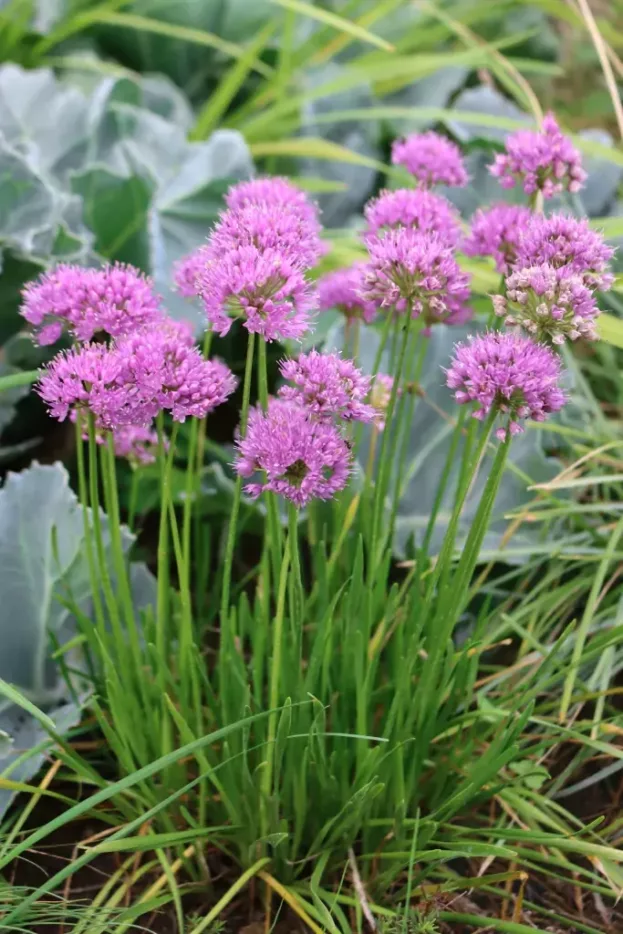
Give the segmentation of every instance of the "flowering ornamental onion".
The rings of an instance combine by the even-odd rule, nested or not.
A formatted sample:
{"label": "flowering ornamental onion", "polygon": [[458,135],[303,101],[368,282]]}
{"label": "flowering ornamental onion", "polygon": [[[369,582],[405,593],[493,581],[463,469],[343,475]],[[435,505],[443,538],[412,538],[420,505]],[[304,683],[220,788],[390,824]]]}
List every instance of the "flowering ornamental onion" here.
{"label": "flowering ornamental onion", "polygon": [[450,246],[456,246],[461,236],[460,219],[458,214],[447,199],[423,189],[399,189],[392,191],[384,191],[375,199],[369,201],[364,210],[369,232],[375,234],[388,228],[405,227],[412,227],[423,232],[435,233]]}
{"label": "flowering ornamental onion", "polygon": [[413,134],[402,140],[395,140],[392,146],[392,164],[403,165],[419,182],[422,187],[428,188],[436,184],[442,184],[455,187],[464,187],[468,182],[468,177],[459,147],[447,138],[433,131],[418,134]]}
{"label": "flowering ornamental onion", "polygon": [[262,335],[266,341],[291,338],[298,339],[306,333],[310,325],[310,312],[315,306],[315,297],[299,266],[277,249],[261,250],[251,245],[241,245],[220,256],[212,256],[198,275],[197,285],[208,319],[216,333],[222,336],[230,330],[233,317],[240,317],[246,330]]}
{"label": "flowering ornamental onion", "polygon": [[370,391],[370,378],[363,375],[351,360],[342,359],[338,354],[320,353],[313,349],[310,353],[301,355],[295,360],[284,360],[280,365],[281,376],[295,385],[280,387],[279,394],[281,399],[299,404],[313,417],[323,420],[330,420],[334,417],[346,420],[372,422],[377,414],[374,408],[363,401]]}
{"label": "flowering ornamental onion", "polygon": [[222,255],[237,246],[245,244],[253,245],[262,250],[271,249],[280,250],[303,268],[311,268],[316,264],[325,251],[324,246],[319,236],[320,229],[318,223],[311,223],[288,204],[256,203],[250,201],[237,209],[224,212],[210,235],[209,248],[217,254]]}
{"label": "flowering ornamental onion", "polygon": [[195,298],[199,296],[199,288],[198,279],[209,256],[208,247],[205,245],[190,253],[174,264],[173,273],[174,284],[178,292],[185,298]]}
{"label": "flowering ornamental onion", "polygon": [[578,219],[560,214],[556,214],[549,217],[534,215],[520,237],[517,259],[517,267],[521,268],[546,264],[559,268],[565,267],[569,271],[581,276],[586,287],[604,290],[611,288],[614,278],[606,269],[614,254],[614,250],[605,244],[602,237],[598,232],[591,230],[586,219]]}
{"label": "flowering ornamental onion", "polygon": [[144,426],[124,426],[113,431],[113,440],[115,455],[120,458],[126,459],[135,465],[147,465],[155,462],[158,445],[158,434],[153,428]]}
{"label": "flowering ornamental onion", "polygon": [[512,188],[521,181],[525,194],[532,195],[539,191],[548,199],[564,191],[578,192],[584,184],[586,174],[581,165],[581,156],[568,138],[563,135],[553,115],[549,113],[544,118],[541,131],[519,130],[506,139],[506,152],[497,155],[490,169],[491,174],[498,177],[503,188]]}
{"label": "flowering ornamental onion", "polygon": [[39,390],[53,417],[63,420],[78,409],[88,409],[95,417],[98,429],[114,430],[127,426],[148,428],[159,411],[168,410],[176,421],[183,421],[189,416],[202,417],[225,400],[235,390],[236,378],[222,362],[204,360],[199,351],[189,342],[183,329],[173,322],[160,328],[146,328],[107,347],[101,344],[90,344],[58,354],[47,368],[40,381]]}
{"label": "flowering ornamental onion", "polygon": [[455,400],[462,404],[476,402],[478,407],[473,416],[482,420],[493,411],[507,417],[508,427],[499,427],[495,436],[504,441],[509,430],[511,435],[523,432],[522,421],[528,418],[541,422],[550,414],[561,409],[567,400],[565,394],[558,385],[561,373],[560,358],[551,348],[534,342],[528,337],[513,333],[492,332],[470,339],[468,343],[456,344],[454,359],[447,373],[447,384],[455,393]]}
{"label": "flowering ornamental onion", "polygon": [[524,327],[537,340],[550,340],[555,344],[563,344],[566,337],[573,340],[583,337],[589,340],[597,340],[595,325],[599,310],[593,294],[584,284],[581,277],[570,272],[567,267],[556,268],[547,264],[515,270],[506,280],[506,298],[498,295],[493,297],[494,310],[497,315],[504,318],[507,325]]}
{"label": "flowering ornamental onion", "polygon": [[491,256],[495,261],[497,270],[503,274],[509,273],[516,260],[519,241],[533,215],[528,207],[501,203],[486,209],[477,210],[471,220],[471,232],[462,244],[463,252],[469,256]]}
{"label": "flowering ornamental onion", "polygon": [[349,267],[336,270],[320,278],[317,282],[319,306],[321,310],[329,310],[336,308],[348,319],[362,318],[366,323],[370,323],[377,315],[377,307],[375,303],[362,298],[361,293],[364,277],[367,267],[365,263],[356,263]]}
{"label": "flowering ornamental onion", "polygon": [[259,473],[264,475],[262,480],[249,483],[245,486],[246,492],[255,497],[267,490],[283,496],[300,508],[314,499],[328,500],[345,487],[351,471],[351,456],[349,447],[337,428],[333,423],[311,419],[308,412],[296,404],[272,399],[266,414],[258,408],[250,411],[245,438],[237,441],[238,453],[235,468],[242,477],[249,478]]}
{"label": "flowering ornamental onion", "polygon": [[271,206],[277,209],[285,210],[296,215],[318,234],[321,231],[317,206],[307,198],[304,192],[297,188],[288,180],[282,177],[271,178],[261,178],[239,183],[231,187],[225,197],[225,202],[230,211],[238,211],[246,207],[250,204]]}
{"label": "flowering ornamental onion", "polygon": [[451,249],[435,234],[425,234],[410,228],[400,228],[387,232],[383,237],[371,240],[367,244],[370,257],[362,291],[363,298],[376,302],[382,307],[394,306],[400,313],[408,309],[414,318],[422,316],[428,325],[446,318],[457,306],[457,302],[465,302],[469,296],[469,277],[461,271]]}
{"label": "flowering ornamental onion", "polygon": [[70,265],[60,265],[53,270],[44,274],[24,288],[21,314],[33,326],[39,344],[46,345],[58,341],[65,327],[78,341],[89,341],[96,335],[103,334],[115,337],[127,334],[137,328],[160,321],[163,315],[158,297],[154,292],[151,280],[131,266],[118,264],[98,269],[87,269]]}

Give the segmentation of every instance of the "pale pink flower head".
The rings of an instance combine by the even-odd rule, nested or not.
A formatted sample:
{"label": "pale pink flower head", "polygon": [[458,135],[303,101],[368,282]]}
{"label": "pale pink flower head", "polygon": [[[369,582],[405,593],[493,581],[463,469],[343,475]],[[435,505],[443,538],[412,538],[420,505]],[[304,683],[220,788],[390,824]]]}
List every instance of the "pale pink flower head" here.
{"label": "pale pink flower head", "polygon": [[377,313],[377,307],[375,303],[364,299],[361,294],[365,274],[367,267],[365,263],[359,262],[349,267],[333,271],[321,277],[317,282],[319,306],[321,310],[330,310],[336,308],[348,319],[362,318],[367,324],[373,321]]}
{"label": "pale pink flower head", "polygon": [[392,146],[392,164],[403,165],[411,175],[417,179],[421,187],[428,188],[438,184],[454,187],[465,187],[469,179],[459,147],[449,139],[433,131],[412,134],[405,139],[395,140]]}
{"label": "pale pink flower head", "polygon": [[115,455],[122,459],[126,459],[135,466],[144,465],[155,463],[158,449],[158,434],[151,426],[138,426],[128,425],[115,429],[112,434]]}
{"label": "pale pink flower head", "polygon": [[368,227],[367,236],[378,234],[386,230],[401,227],[411,227],[425,233],[435,233],[450,246],[456,246],[461,236],[460,218],[457,212],[447,199],[421,188],[419,189],[401,189],[384,191],[376,198],[369,201],[365,207],[364,212]]}
{"label": "pale pink flower head", "polygon": [[555,214],[549,217],[542,215],[534,215],[528,225],[523,230],[520,239],[516,263],[517,269],[545,264],[558,268],[565,268],[571,273],[581,276],[585,285],[602,291],[610,289],[615,277],[608,271],[608,266],[614,254],[614,250],[606,244],[598,232],[591,230],[586,219],[578,219],[560,214]]}
{"label": "pale pink flower head", "polygon": [[[390,403],[394,380],[390,375],[382,373],[377,373],[372,379],[372,383],[368,398],[368,402],[376,412],[374,421],[376,428],[380,431],[384,429],[386,420],[386,413]],[[398,389],[397,396],[402,390]]]}
{"label": "pale pink flower head", "polygon": [[87,269],[70,265],[60,265],[27,285],[23,291],[22,315],[35,328],[35,335],[40,344],[53,344],[65,329],[78,340],[87,342],[100,335],[115,337],[126,334],[161,319],[163,315],[159,298],[154,291],[152,282],[138,270],[128,265],[116,264],[97,269]]}
{"label": "pale pink flower head", "polygon": [[516,270],[506,278],[506,296],[493,296],[495,314],[504,318],[507,325],[522,327],[537,340],[550,341],[555,344],[563,344],[566,338],[573,341],[581,337],[590,340],[597,340],[596,320],[600,312],[593,293],[584,283],[581,276],[576,274],[568,267],[557,268],[548,264],[543,264]]}
{"label": "pale pink flower head", "polygon": [[198,279],[204,265],[209,259],[209,251],[207,245],[203,245],[181,259],[174,265],[173,276],[175,286],[178,292],[185,298],[195,298],[199,296],[199,290]]}
{"label": "pale pink flower head", "polygon": [[265,414],[259,407],[250,411],[246,436],[237,441],[238,455],[234,467],[243,478],[259,477],[245,486],[246,492],[255,497],[268,490],[284,497],[300,508],[314,499],[328,500],[345,487],[351,472],[351,453],[347,443],[336,426],[330,422],[310,418],[309,412],[295,403],[272,399]]}
{"label": "pale pink flower head", "polygon": [[399,312],[409,312],[414,318],[423,317],[428,326],[438,321],[443,321],[469,297],[469,276],[462,272],[451,249],[437,235],[424,233],[410,228],[399,228],[387,232],[383,237],[372,239],[367,244],[370,257],[361,295],[367,300],[376,302],[381,307],[394,307]]}
{"label": "pale pink flower head", "polygon": [[454,358],[446,374],[447,385],[454,393],[456,401],[463,404],[476,402],[478,406],[473,416],[482,420],[493,411],[502,416],[506,424],[495,432],[497,437],[504,441],[508,432],[512,435],[524,432],[523,421],[528,418],[540,422],[563,407],[567,397],[560,387],[561,365],[559,357],[551,348],[535,342],[529,337],[515,333],[490,332],[456,345]]}
{"label": "pale pink flower head", "polygon": [[522,184],[524,192],[530,196],[540,191],[547,200],[564,191],[575,193],[581,189],[586,179],[586,173],[582,168],[580,155],[571,142],[561,131],[553,115],[549,112],[545,117],[540,131],[521,129],[510,135],[506,141],[506,152],[497,155],[489,170],[500,182],[503,188],[512,188],[518,183]]}
{"label": "pale pink flower head", "polygon": [[300,405],[315,418],[323,420],[341,419],[369,422],[374,420],[376,413],[373,407],[364,401],[370,390],[370,378],[364,375],[351,360],[344,359],[337,353],[323,353],[313,350],[306,354],[302,354],[296,359],[283,360],[280,366],[281,376],[294,385],[282,386],[279,391],[280,398]]}
{"label": "pale pink flower head", "polygon": [[469,256],[490,256],[495,260],[496,268],[502,274],[507,274],[516,262],[519,243],[533,215],[528,207],[503,203],[499,203],[487,208],[477,210],[471,220],[471,231],[462,244],[462,251]]}
{"label": "pale pink flower head", "polygon": [[222,255],[211,255],[210,259],[203,267],[198,279],[198,290],[209,322],[216,333],[222,336],[230,330],[233,318],[240,318],[244,327],[250,332],[260,334],[266,341],[301,338],[310,328],[310,313],[315,307],[315,295],[299,266],[277,249],[260,250],[255,245],[241,245]]}

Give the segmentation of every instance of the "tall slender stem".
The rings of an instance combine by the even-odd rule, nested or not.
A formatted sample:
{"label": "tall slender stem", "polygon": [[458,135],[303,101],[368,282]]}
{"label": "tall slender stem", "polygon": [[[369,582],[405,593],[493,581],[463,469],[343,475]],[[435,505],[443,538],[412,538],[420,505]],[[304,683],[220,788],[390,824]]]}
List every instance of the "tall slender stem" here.
{"label": "tall slender stem", "polygon": [[[184,566],[190,576],[191,538],[192,508],[195,501],[195,497],[200,486],[201,473],[203,466],[205,443],[207,428],[207,416],[201,419],[192,418],[191,422],[188,455],[182,525],[182,545],[184,560]],[[207,330],[204,337],[203,350],[204,359],[209,355],[212,335],[212,330]],[[181,590],[184,585],[189,590],[190,582],[189,577],[184,582],[180,582]]]}
{"label": "tall slender stem", "polygon": [[300,562],[300,558],[298,536],[298,522],[299,518],[298,511],[294,505],[290,503],[288,507],[289,529],[289,537],[293,584],[293,605],[295,613],[294,624],[297,628],[303,624],[303,612],[305,604]]}
{"label": "tall slender stem", "polygon": [[[221,626],[225,625],[229,617],[229,608],[234,549],[236,541],[237,527],[242,490],[242,476],[237,475],[235,485],[225,552],[221,596]],[[253,363],[255,334],[250,331],[248,339],[243,388],[243,396],[240,431],[242,437],[246,432],[249,408]]]}
{"label": "tall slender stem", "polygon": [[[282,531],[277,502],[275,495],[268,491],[264,495],[267,513],[267,522],[268,544],[270,550],[272,562],[272,572],[276,581],[278,578],[283,544],[282,537]],[[258,391],[261,407],[265,413],[268,408],[268,374],[266,344],[265,340],[260,340],[258,350]]]}
{"label": "tall slender stem", "polygon": [[170,492],[170,474],[169,463],[173,453],[173,444],[167,456],[163,414],[160,412],[157,417],[158,449],[158,456],[160,468],[160,479],[161,491],[160,514],[157,554],[157,603],[156,626],[156,645],[161,663],[165,663],[168,628],[169,602],[169,530],[168,507]]}
{"label": "tall slender stem", "polygon": [[88,511],[89,503],[87,479],[85,464],[83,440],[83,423],[82,414],[78,409],[76,423],[76,446],[79,492],[80,501],[82,509],[85,549],[89,574],[95,617],[100,633],[104,633],[105,621],[100,592],[100,579],[97,571],[93,546],[92,531]]}

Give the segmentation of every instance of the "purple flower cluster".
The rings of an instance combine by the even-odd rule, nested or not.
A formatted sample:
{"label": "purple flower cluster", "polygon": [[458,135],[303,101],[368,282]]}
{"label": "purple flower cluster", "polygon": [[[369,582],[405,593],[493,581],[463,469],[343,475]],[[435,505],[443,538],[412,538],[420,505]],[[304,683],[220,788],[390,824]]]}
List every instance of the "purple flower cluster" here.
{"label": "purple flower cluster", "polygon": [[564,344],[566,336],[572,341],[582,337],[591,340],[597,339],[595,324],[599,311],[594,295],[585,285],[581,276],[570,273],[566,267],[557,268],[548,264],[543,264],[516,270],[506,280],[506,297],[494,296],[494,311],[510,326],[521,325],[537,340],[550,340],[555,344]]}
{"label": "purple flower cluster", "polygon": [[149,427],[137,426],[123,426],[113,431],[113,438],[114,450],[117,457],[128,460],[133,464],[147,465],[155,462],[158,443],[158,436],[156,431]]}
{"label": "purple flower cluster", "polygon": [[581,165],[581,157],[571,142],[561,131],[553,115],[549,113],[544,117],[541,131],[519,130],[506,139],[506,153],[497,155],[490,169],[491,174],[499,178],[502,188],[512,188],[519,182],[526,194],[533,195],[540,191],[545,199],[549,199],[566,190],[573,193],[580,190],[587,176]]}
{"label": "purple flower cluster", "polygon": [[555,214],[549,217],[537,214],[532,217],[520,236],[516,260],[514,264],[517,269],[539,265],[546,263],[557,269],[564,269],[571,275],[580,275],[587,287],[603,291],[609,289],[615,279],[608,270],[608,266],[614,254],[614,250],[605,244],[602,237],[598,232],[591,230],[586,219],[578,219],[560,214]]}
{"label": "purple flower cluster", "polygon": [[291,359],[283,361],[280,366],[281,376],[294,385],[280,387],[279,396],[284,400],[296,403],[307,410],[315,419],[324,420],[340,419],[370,422],[378,415],[372,406],[364,402],[370,391],[370,378],[363,375],[351,360],[344,359],[337,354],[323,353],[313,350],[309,353],[301,355],[295,360]]}
{"label": "purple flower cluster", "polygon": [[400,189],[382,192],[378,198],[370,200],[365,207],[365,216],[369,233],[373,235],[385,230],[401,227],[413,228],[425,233],[435,234],[450,247],[456,246],[461,236],[460,219],[457,212],[447,199],[423,189]]}
{"label": "purple flower cluster", "polygon": [[362,318],[366,323],[370,323],[376,316],[377,308],[375,303],[365,300],[362,296],[364,276],[367,268],[365,263],[354,263],[351,267],[336,270],[318,279],[318,298],[320,310],[329,310],[336,308],[348,319]]}
{"label": "purple flower cluster", "polygon": [[259,407],[250,412],[245,437],[237,442],[238,452],[236,470],[243,478],[250,478],[259,473],[263,474],[263,480],[245,484],[246,492],[255,497],[268,490],[286,498],[300,509],[314,499],[328,500],[345,487],[351,471],[351,455],[348,443],[333,423],[311,418],[308,411],[296,403],[273,398],[265,414]]}
{"label": "purple flower cluster", "polygon": [[282,495],[300,508],[315,498],[328,499],[345,486],[351,471],[351,449],[344,435],[344,425],[353,421],[378,422],[380,415],[378,406],[365,401],[370,394],[371,382],[351,361],[332,353],[324,354],[313,351],[281,362],[281,374],[288,383],[280,388],[278,398],[270,401],[266,413],[259,408],[251,412],[245,437],[239,440],[236,470],[246,479],[260,473],[263,480],[249,482],[244,489],[253,497],[267,490]]}
{"label": "purple flower cluster", "polygon": [[305,276],[306,271],[317,263],[324,250],[320,237],[320,226],[317,209],[303,194],[284,178],[272,178],[240,183],[229,190],[226,200],[228,207],[213,230],[207,244],[184,259],[177,266],[175,279],[178,290],[187,297],[200,297],[211,327],[220,335],[227,334],[234,318],[240,318],[245,328],[269,341],[280,339],[300,339],[310,328],[310,315],[316,306],[316,296]]}
{"label": "purple flower cluster", "polygon": [[155,294],[151,280],[129,265],[116,264],[97,269],[87,269],[70,265],[60,265],[51,271],[43,274],[24,288],[21,314],[32,327],[40,345],[54,344],[66,328],[78,341],[89,341],[100,335],[117,337],[130,333],[138,328],[158,322],[163,316],[159,297]]}
{"label": "purple flower cluster", "polygon": [[543,422],[548,415],[561,409],[567,400],[565,394],[558,386],[561,373],[560,359],[551,348],[518,334],[493,332],[471,339],[468,343],[456,345],[454,358],[447,372],[447,386],[455,392],[455,400],[461,404],[476,402],[478,407],[473,416],[482,420],[493,411],[505,416],[506,425],[496,431],[497,437],[504,441],[509,431],[512,436],[524,430],[522,423],[527,418]]}
{"label": "purple flower cluster", "polygon": [[503,274],[508,273],[516,262],[519,245],[524,231],[533,215],[528,207],[499,203],[485,209],[478,209],[471,220],[471,230],[461,246],[467,256],[490,256],[494,258],[497,270]]}
{"label": "purple flower cluster", "polygon": [[402,227],[389,231],[381,237],[371,238],[368,242],[369,261],[362,290],[363,297],[384,307],[394,307],[399,312],[405,312],[416,318],[422,317],[427,325],[445,320],[463,306],[469,295],[469,277],[461,270],[451,249],[438,235]]}
{"label": "purple flower cluster", "polygon": [[57,355],[47,368],[40,380],[38,390],[54,418],[63,420],[79,410],[89,410],[95,417],[98,429],[116,431],[122,428],[148,429],[159,411],[168,411],[175,421],[184,421],[188,416],[202,417],[224,402],[235,389],[236,379],[228,368],[219,361],[204,360],[185,327],[165,319],[159,326],[140,329],[128,336],[120,338],[111,345],[88,343]]}
{"label": "purple flower cluster", "polygon": [[396,140],[392,147],[392,164],[403,165],[411,175],[417,179],[421,187],[429,188],[437,184],[441,184],[454,187],[464,187],[468,182],[468,176],[459,147],[447,138],[433,131],[413,134],[402,140]]}

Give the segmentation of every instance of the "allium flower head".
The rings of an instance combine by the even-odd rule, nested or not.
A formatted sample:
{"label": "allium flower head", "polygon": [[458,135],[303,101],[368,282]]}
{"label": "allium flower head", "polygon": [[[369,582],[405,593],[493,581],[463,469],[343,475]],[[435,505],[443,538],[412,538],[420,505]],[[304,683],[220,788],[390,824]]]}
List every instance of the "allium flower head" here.
{"label": "allium flower head", "polygon": [[408,172],[416,178],[422,187],[428,188],[434,185],[439,184],[456,187],[464,187],[468,182],[468,177],[459,147],[447,138],[433,131],[428,131],[423,133],[413,134],[402,140],[395,140],[392,146],[392,164],[405,166]]}
{"label": "allium flower head", "polygon": [[199,290],[198,279],[203,267],[208,260],[210,255],[207,245],[203,245],[181,259],[174,265],[173,274],[174,283],[177,290],[184,298],[196,298],[199,294]]}
{"label": "allium flower head", "polygon": [[64,422],[71,412],[80,409],[89,409],[94,412],[107,411],[116,394],[119,383],[121,364],[116,354],[103,344],[88,344],[59,353],[48,366],[39,381],[37,391],[46,404],[52,417]]}
{"label": "allium flower head", "polygon": [[381,231],[398,227],[411,227],[426,233],[434,233],[450,246],[456,246],[461,236],[460,220],[459,215],[447,199],[423,189],[400,189],[392,191],[384,191],[375,199],[370,200],[366,206],[364,212],[370,234],[375,234]]}
{"label": "allium flower head", "polygon": [[582,277],[571,272],[568,267],[557,268],[546,264],[516,270],[506,280],[506,296],[493,296],[495,314],[504,318],[507,325],[518,325],[524,328],[537,340],[550,340],[555,344],[563,344],[566,337],[573,340],[583,337],[590,340],[597,339],[595,324],[599,311],[594,295],[583,283]]}
{"label": "allium flower head", "polygon": [[473,413],[475,418],[484,419],[492,410],[507,418],[508,428],[502,427],[497,430],[496,436],[504,441],[509,430],[512,435],[523,432],[522,421],[528,418],[541,422],[550,414],[561,409],[567,400],[565,394],[558,385],[561,373],[560,359],[552,349],[525,336],[514,333],[491,332],[471,339],[466,343],[457,343],[453,360],[447,372],[447,386],[455,392],[455,400],[461,404],[474,402],[478,403],[478,409]]}
{"label": "allium flower head", "polygon": [[184,332],[174,326],[155,329],[148,329],[118,342],[115,349],[122,363],[121,378],[126,393],[108,419],[112,427],[125,424],[140,425],[147,423],[161,410],[169,411],[174,420],[182,422],[188,417],[202,418],[225,401],[235,389],[237,381],[227,366],[218,360],[205,360],[198,349],[186,340]]}
{"label": "allium flower head", "polygon": [[376,415],[374,408],[364,402],[370,388],[370,378],[363,375],[351,360],[343,359],[339,354],[323,353],[313,350],[307,354],[302,354],[295,360],[291,359],[282,361],[280,368],[282,377],[294,385],[280,387],[279,398],[302,405],[315,419],[330,420],[335,417],[346,420],[373,421]]}
{"label": "allium flower head", "polygon": [[120,458],[129,460],[134,465],[147,465],[155,462],[158,445],[158,434],[152,427],[127,425],[116,429],[113,433],[113,440],[115,455]]}
{"label": "allium flower head", "polygon": [[23,291],[22,315],[33,326],[40,345],[55,343],[65,328],[80,341],[88,341],[100,334],[116,337],[162,319],[159,297],[154,293],[152,282],[139,271],[130,266],[116,264],[99,269],[87,269],[70,265],[60,265],[27,285]]}
{"label": "allium flower head", "polygon": [[312,419],[307,411],[296,404],[272,399],[266,414],[260,409],[253,409],[249,415],[246,437],[237,442],[238,452],[235,468],[242,477],[250,478],[257,474],[263,475],[260,480],[247,484],[244,490],[254,497],[267,489],[285,497],[300,508],[314,499],[328,500],[345,487],[351,470],[350,449],[336,426],[331,423]]}
{"label": "allium flower head", "polygon": [[510,135],[506,141],[506,152],[497,155],[490,169],[491,174],[498,177],[503,188],[513,188],[517,182],[522,183],[524,192],[530,196],[540,191],[547,200],[566,190],[573,193],[580,190],[586,178],[586,174],[581,165],[581,156],[568,138],[563,135],[553,115],[549,113],[544,118],[541,131],[520,130]]}
{"label": "allium flower head", "polygon": [[569,271],[581,276],[587,287],[602,290],[609,289],[615,279],[608,271],[608,265],[614,254],[614,250],[605,244],[603,238],[598,232],[591,230],[586,219],[578,219],[560,214],[555,214],[549,217],[541,215],[534,215],[520,237],[516,266],[520,268],[548,264],[557,268],[566,267]]}
{"label": "allium flower head", "polygon": [[387,232],[383,237],[372,239],[367,244],[370,257],[362,291],[363,298],[376,302],[382,307],[395,306],[398,311],[409,310],[414,318],[423,316],[427,324],[444,320],[456,307],[458,302],[465,302],[469,295],[469,277],[461,271],[451,249],[436,235],[423,233],[409,228],[399,228]]}
{"label": "allium flower head", "polygon": [[478,209],[471,220],[471,231],[461,246],[467,256],[491,256],[495,261],[497,270],[504,274],[510,271],[516,260],[519,242],[533,215],[528,206],[522,206],[500,203],[485,209]]}
{"label": "allium flower head", "polygon": [[324,252],[324,245],[319,236],[319,225],[303,217],[296,207],[288,204],[274,204],[267,202],[249,202],[236,209],[224,212],[210,235],[209,246],[216,255],[223,255],[238,246],[246,244],[254,246],[261,250],[279,250],[304,269],[314,267]]}
{"label": "allium flower head", "polygon": [[251,245],[241,245],[220,256],[212,256],[198,276],[198,289],[209,321],[216,332],[222,336],[229,331],[233,317],[240,317],[245,328],[251,332],[258,333],[267,341],[290,338],[298,339],[306,333],[310,325],[310,312],[315,306],[315,297],[299,266],[277,249],[261,250]]}
{"label": "allium flower head", "polygon": [[270,177],[241,182],[231,187],[224,198],[229,209],[234,212],[246,208],[249,204],[260,205],[266,205],[273,208],[280,208],[296,215],[317,233],[321,232],[317,206],[309,200],[305,193],[292,184],[288,179],[281,177]]}
{"label": "allium flower head", "polygon": [[317,284],[319,305],[321,310],[328,310],[336,308],[348,319],[361,318],[368,324],[376,317],[377,307],[375,303],[364,299],[361,295],[365,273],[367,269],[366,263],[358,262],[347,268],[339,269],[329,273],[319,279]]}

